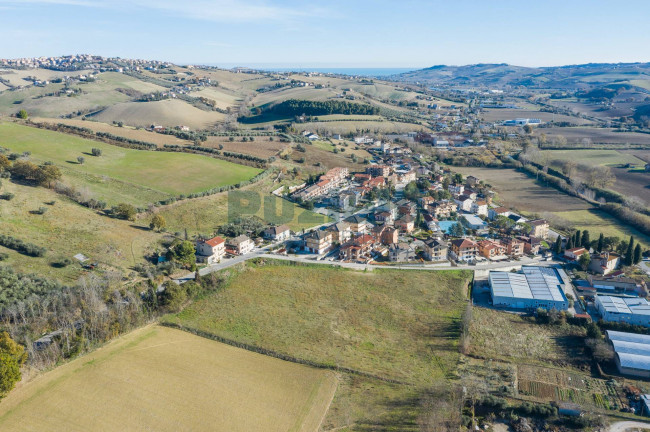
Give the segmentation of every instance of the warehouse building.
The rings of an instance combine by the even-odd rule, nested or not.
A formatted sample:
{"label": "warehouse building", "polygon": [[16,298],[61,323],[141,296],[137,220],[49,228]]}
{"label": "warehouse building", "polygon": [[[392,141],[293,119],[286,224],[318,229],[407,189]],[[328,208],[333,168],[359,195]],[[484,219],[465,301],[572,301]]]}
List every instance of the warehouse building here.
{"label": "warehouse building", "polygon": [[491,271],[489,275],[490,288],[493,305],[519,309],[533,309],[542,308],[546,309],[567,310],[569,305],[563,290],[563,280],[554,268],[544,267],[524,266],[520,273],[515,273],[499,271]]}
{"label": "warehouse building", "polygon": [[644,298],[630,297],[619,297],[602,295],[595,295],[595,304],[603,320],[610,322],[622,322],[634,325],[638,325],[650,327],[650,302]]}
{"label": "warehouse building", "polygon": [[609,330],[607,332],[607,338],[612,345],[615,352],[615,361],[619,371],[621,374],[630,376],[650,378],[650,336]]}

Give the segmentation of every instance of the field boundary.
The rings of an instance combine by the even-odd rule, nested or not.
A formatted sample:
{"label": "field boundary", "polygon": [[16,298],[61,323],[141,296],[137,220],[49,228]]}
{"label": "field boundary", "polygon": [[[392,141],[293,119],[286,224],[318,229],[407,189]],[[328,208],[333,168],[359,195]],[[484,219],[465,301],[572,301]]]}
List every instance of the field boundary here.
{"label": "field boundary", "polygon": [[317,362],[292,356],[268,349],[222,337],[215,334],[169,322],[160,322],[159,325],[184,331],[202,337],[260,354],[265,355],[289,362],[310,366],[316,368],[336,371],[351,374],[381,381],[392,384],[407,385],[415,385],[412,383],[406,382],[361,371],[354,369]]}

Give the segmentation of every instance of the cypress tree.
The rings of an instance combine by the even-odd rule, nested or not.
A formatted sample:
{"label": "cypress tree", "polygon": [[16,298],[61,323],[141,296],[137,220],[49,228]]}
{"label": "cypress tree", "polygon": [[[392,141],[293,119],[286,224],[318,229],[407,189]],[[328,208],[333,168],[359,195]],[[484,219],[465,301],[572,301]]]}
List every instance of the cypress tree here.
{"label": "cypress tree", "polygon": [[574,246],[574,242],[573,244],[574,237],[572,236],[570,236],[567,241],[566,249],[572,249]]}
{"label": "cypress tree", "polygon": [[562,250],[562,239],[560,235],[558,235],[554,246],[554,250],[557,255],[561,254]]}
{"label": "cypress tree", "polygon": [[642,259],[642,252],[640,243],[637,243],[636,248],[635,246],[633,261],[634,264],[638,264]]}
{"label": "cypress tree", "polygon": [[629,266],[633,264],[634,243],[634,239],[633,236],[630,236],[630,240],[629,241],[628,246],[625,257],[625,265]]}
{"label": "cypress tree", "polygon": [[578,229],[574,234],[574,239],[573,244],[574,242],[574,247],[578,247],[580,246],[581,234],[581,230]]}
{"label": "cypress tree", "polygon": [[604,236],[601,232],[598,240],[597,251],[601,253],[604,247]]}
{"label": "cypress tree", "polygon": [[582,234],[581,243],[581,244],[584,248],[589,249],[590,245],[590,237],[589,232],[588,230],[584,230]]}

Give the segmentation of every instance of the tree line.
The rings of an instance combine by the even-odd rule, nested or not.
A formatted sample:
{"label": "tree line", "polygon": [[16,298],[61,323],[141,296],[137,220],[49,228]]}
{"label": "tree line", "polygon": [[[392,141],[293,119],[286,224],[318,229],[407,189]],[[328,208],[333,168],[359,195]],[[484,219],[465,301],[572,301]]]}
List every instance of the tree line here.
{"label": "tree line", "polygon": [[292,116],[305,114],[313,116],[318,115],[343,114],[350,115],[377,115],[381,111],[378,107],[365,104],[361,104],[344,101],[335,101],[331,100],[325,101],[314,101],[290,99],[268,107],[264,112],[286,116]]}

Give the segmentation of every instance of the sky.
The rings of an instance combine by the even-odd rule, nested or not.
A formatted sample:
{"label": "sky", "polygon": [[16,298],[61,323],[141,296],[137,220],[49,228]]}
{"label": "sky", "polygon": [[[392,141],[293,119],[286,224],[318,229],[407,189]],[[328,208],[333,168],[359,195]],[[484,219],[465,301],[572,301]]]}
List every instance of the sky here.
{"label": "sky", "polygon": [[548,66],[597,62],[650,62],[650,33],[647,29],[650,7],[648,0],[545,0],[541,1],[483,0],[205,0],[0,0],[0,58],[51,56],[82,53],[116,57],[164,60],[181,64],[210,64],[219,66],[286,67],[398,67],[418,68],[442,64],[506,63],[525,66]]}

